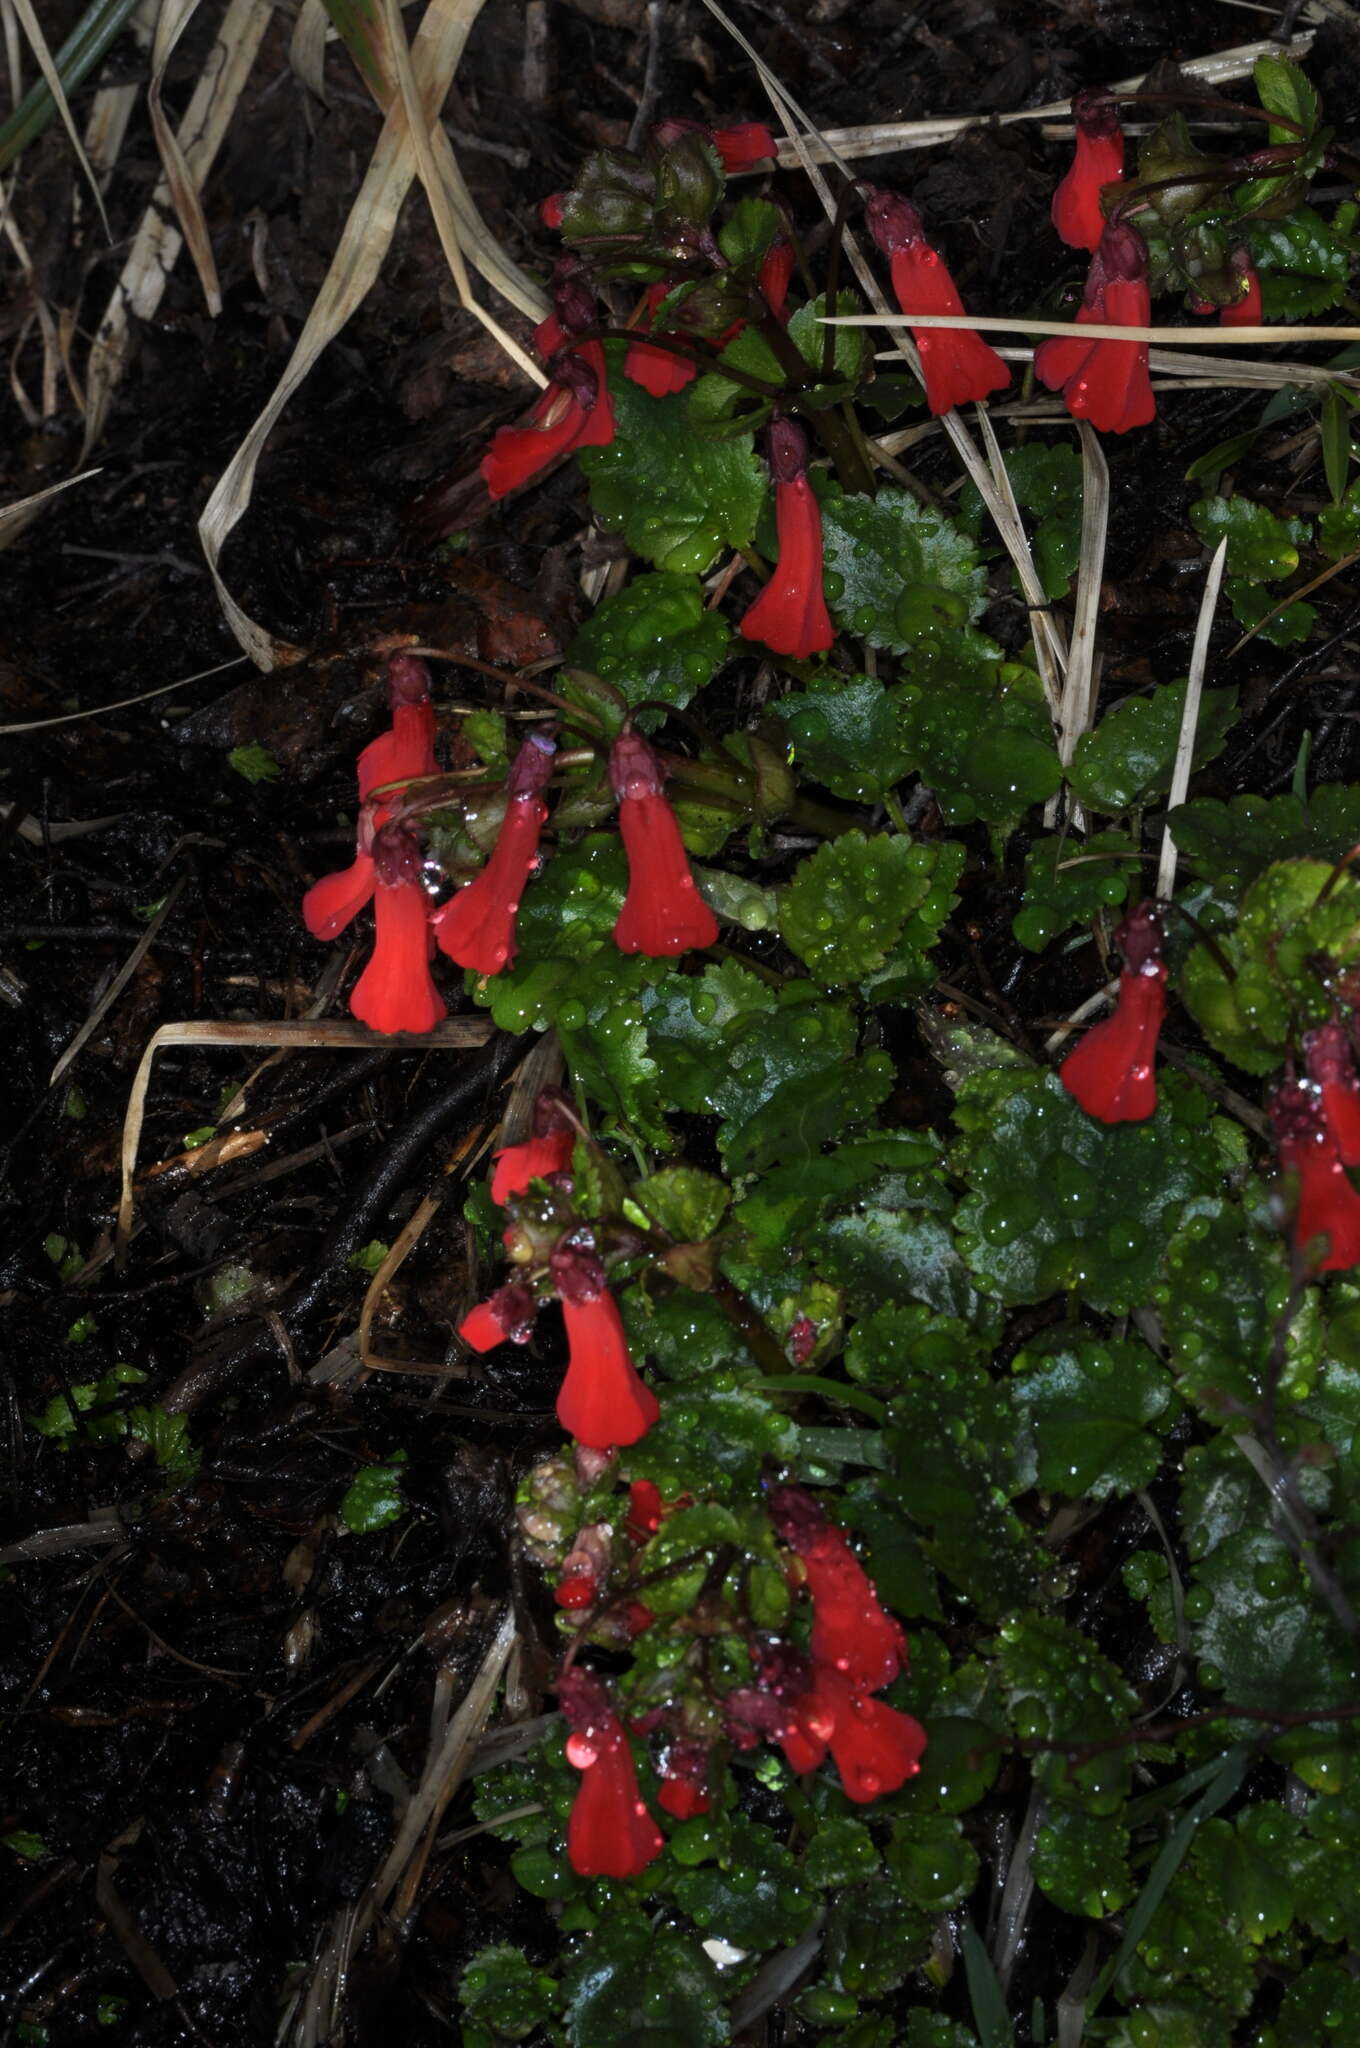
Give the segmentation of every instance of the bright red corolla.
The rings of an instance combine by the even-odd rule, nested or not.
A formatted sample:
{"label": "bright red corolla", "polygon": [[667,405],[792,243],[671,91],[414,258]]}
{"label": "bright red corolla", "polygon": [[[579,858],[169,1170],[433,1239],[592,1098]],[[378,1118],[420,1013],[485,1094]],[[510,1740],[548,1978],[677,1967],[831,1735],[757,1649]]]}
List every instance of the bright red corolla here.
{"label": "bright red corolla", "polygon": [[423,856],[419,841],[408,829],[395,823],[382,826],[373,840],[375,935],[374,951],[350,998],[350,1008],[355,1018],[381,1033],[429,1032],[448,1012],[431,976],[429,903],[422,877]]}
{"label": "bright red corolla", "polygon": [[1116,106],[1097,89],[1090,89],[1076,94],[1071,105],[1076,126],[1076,145],[1074,162],[1054,192],[1050,213],[1056,230],[1066,245],[1095,252],[1105,228],[1105,216],[1101,204],[1101,188],[1123,179],[1125,143]]}
{"label": "bright red corolla", "polygon": [[555,1412],[563,1429],[589,1448],[603,1451],[637,1442],[659,1417],[659,1403],[633,1366],[618,1306],[606,1284],[603,1265],[591,1250],[563,1243],[552,1254],[549,1268],[561,1302],[570,1350],[568,1370],[559,1391]]}
{"label": "bright red corolla", "polygon": [[854,1553],[844,1532],[827,1520],[816,1500],[799,1488],[779,1488],[770,1496],[769,1509],[776,1530],[801,1559],[815,1610],[810,1645],[816,1665],[833,1667],[860,1691],[875,1692],[890,1684],[907,1662],[907,1642],[900,1624],[884,1610],[874,1587]]}
{"label": "bright red corolla", "polygon": [[675,815],[662,791],[663,770],[654,752],[640,734],[626,726],[611,749],[609,769],[611,784],[619,800],[619,825],[629,864],[629,888],[614,929],[615,944],[622,950],[659,958],[717,942],[718,922],[696,887]]}
{"label": "bright red corolla", "polygon": [[1147,901],[1130,914],[1114,935],[1126,954],[1114,1013],[1088,1031],[1060,1068],[1062,1084],[1089,1114],[1106,1123],[1145,1120],[1156,1112],[1157,1096],[1154,1066],[1157,1041],[1165,1014],[1167,971],[1161,959],[1162,931],[1155,905]]}
{"label": "bright red corolla", "polygon": [[663,1849],[664,1839],[641,1798],[629,1740],[602,1684],[590,1674],[574,1666],[562,1672],[558,1682],[558,1699],[570,1730],[565,1746],[566,1760],[583,1775],[568,1821],[567,1844],[571,1866],[578,1875],[628,1878],[643,1871]]}
{"label": "bright red corolla", "polygon": [[919,1722],[882,1701],[868,1697],[832,1666],[816,1665],[815,1694],[822,1715],[831,1715],[830,1749],[847,1796],[857,1803],[866,1803],[895,1790],[920,1771],[920,1759],[927,1746],[927,1734]]}
{"label": "bright red corolla", "polygon": [[492,1201],[503,1206],[511,1197],[525,1193],[533,1180],[566,1171],[571,1162],[577,1129],[563,1097],[556,1089],[543,1089],[535,1104],[532,1135],[525,1142],[501,1148],[493,1155],[496,1162],[490,1189]]}
{"label": "bright red corolla", "polygon": [[614,438],[615,422],[603,347],[598,340],[575,344],[557,316],[549,316],[536,331],[536,345],[550,368],[552,380],[530,408],[526,425],[499,427],[479,467],[491,497],[497,500],[531,479],[561,455],[580,447],[609,445]]}
{"label": "bright red corolla", "polygon": [[808,445],[802,430],[790,420],[776,419],[770,428],[767,453],[774,484],[779,553],[774,575],[741,619],[738,631],[793,659],[804,659],[833,645],[834,633],[823,590],[823,544],[821,514],[806,472]]}
{"label": "bright red corolla", "polygon": [[[630,344],[624,362],[624,374],[655,397],[661,398],[684,389],[696,376],[696,365],[680,355],[641,339]],[[652,331],[658,310],[673,288],[664,280],[646,287],[642,325],[645,332]]]}
{"label": "bright red corolla", "polygon": [[328,875],[306,892],[302,905],[303,920],[313,937],[326,940],[338,936],[374,895],[373,837],[392,813],[393,801],[375,797],[374,792],[437,772],[434,754],[435,714],[430,695],[430,674],[424,663],[403,652],[388,659],[387,676],[392,725],[361,752],[357,765],[360,814],[355,861],[350,868]]}
{"label": "bright red corolla", "polygon": [[771,129],[765,123],[749,122],[728,128],[709,131],[727,174],[752,168],[756,163],[776,157],[776,144]]}
{"label": "bright red corolla", "polygon": [[[1148,372],[1148,343],[1107,339],[1085,340],[1075,337],[1053,337],[1040,345],[1034,356],[1035,375],[1049,390],[1061,390],[1070,413],[1104,432],[1121,433],[1151,422],[1157,410]],[[1077,322],[1147,327],[1151,316],[1146,245],[1136,231],[1123,222],[1111,221],[1106,227],[1090,267]]]}
{"label": "bright red corolla", "polygon": [[682,1738],[671,1745],[665,1756],[658,1800],[664,1810],[682,1821],[709,1810],[710,1798],[708,1790],[709,1750],[705,1743]]}
{"label": "bright red corolla", "polygon": [[505,1342],[528,1343],[538,1308],[529,1289],[522,1282],[511,1282],[496,1291],[484,1302],[474,1307],[459,1325],[458,1334],[474,1351],[484,1353]]}
{"label": "bright red corolla", "polygon": [[782,322],[787,320],[786,298],[796,264],[795,252],[791,241],[782,236],[773,242],[762,260],[758,275],[759,287],[771,310]]}
{"label": "bright red corolla", "polygon": [[1230,267],[1239,289],[1238,297],[1228,305],[1220,307],[1209,301],[1193,301],[1193,310],[1200,315],[1217,311],[1220,325],[1226,327],[1259,325],[1263,319],[1262,291],[1259,275],[1251,263],[1248,252],[1241,247],[1232,252]]}
{"label": "bright red corolla", "polygon": [[1344,1166],[1360,1166],[1360,1090],[1350,1041],[1344,1026],[1334,1021],[1308,1034],[1303,1041],[1307,1075],[1319,1089],[1324,1119]]}
{"label": "bright red corolla", "polygon": [[[866,187],[866,220],[877,246],[890,260],[894,293],[903,313],[939,316],[963,313],[964,307],[948,270],[937,251],[927,242],[920,213],[906,199],[884,188]],[[971,329],[912,328],[911,333],[919,354],[929,410],[937,415],[968,402],[982,399],[1010,383],[1011,371],[1002,358]]]}
{"label": "bright red corolla", "polygon": [[1283,1084],[1272,1099],[1271,1112],[1281,1167],[1298,1177],[1298,1196],[1293,1237],[1296,1252],[1301,1259],[1312,1260],[1322,1244],[1327,1250],[1316,1262],[1318,1271],[1345,1271],[1360,1263],[1360,1196],[1348,1177],[1335,1138],[1327,1124],[1319,1088],[1315,1084],[1293,1081]]}
{"label": "bright red corolla", "polygon": [[459,891],[432,917],[432,928],[439,947],[459,965],[483,975],[494,975],[513,962],[515,955],[515,922],[524,887],[536,862],[541,831],[548,814],[540,793],[551,776],[555,749],[550,736],[536,731],[519,749],[506,780],[506,810],[493,853],[478,876]]}

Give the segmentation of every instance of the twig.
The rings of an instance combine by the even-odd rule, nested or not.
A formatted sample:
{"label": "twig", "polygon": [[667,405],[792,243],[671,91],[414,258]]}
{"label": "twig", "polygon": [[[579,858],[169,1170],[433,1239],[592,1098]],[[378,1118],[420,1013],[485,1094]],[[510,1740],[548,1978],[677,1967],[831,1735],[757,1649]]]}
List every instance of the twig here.
{"label": "twig", "polygon": [[185,888],[190,877],[184,873],[174,885],[151,920],[145,932],[99,1001],[55,1064],[49,1079],[49,1087],[55,1086],[68,1070],[129,982]]}

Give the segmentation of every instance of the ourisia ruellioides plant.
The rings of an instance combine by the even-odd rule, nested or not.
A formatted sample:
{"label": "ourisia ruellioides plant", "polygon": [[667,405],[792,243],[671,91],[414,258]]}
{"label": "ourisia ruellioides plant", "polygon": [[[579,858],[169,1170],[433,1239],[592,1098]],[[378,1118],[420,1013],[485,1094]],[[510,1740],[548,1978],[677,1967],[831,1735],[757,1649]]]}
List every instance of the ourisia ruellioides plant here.
{"label": "ourisia ruellioides plant", "polygon": [[[360,756],[356,863],[307,893],[308,930],[329,939],[375,902],[377,940],[352,1005],[378,1032],[429,1032],[456,984],[505,1031],[556,1031],[567,1080],[543,1091],[466,1206],[486,1291],[461,1314],[462,1355],[492,1377],[531,1370],[570,1447],[523,1459],[519,1539],[552,1588],[560,1717],[538,1749],[479,1780],[478,1811],[557,1919],[558,1964],[496,1944],[465,1975],[466,2040],[726,2041],[782,1950],[798,2025],[845,2048],[960,2048],[998,2033],[1021,1938],[985,1934],[989,1895],[1043,1920],[1097,2041],[1146,2044],[1337,2041],[1352,2022],[1350,1887],[1325,1875],[1360,1839],[1354,1719],[1360,1234],[1358,790],[1271,795],[1256,812],[1198,793],[1173,812],[1180,867],[1169,902],[1149,896],[1186,697],[1183,678],[1113,687],[1093,728],[1061,755],[1027,633],[977,502],[904,470],[881,446],[884,416],[1060,397],[1005,455],[1048,603],[1062,619],[1076,565],[1082,472],[1065,415],[1135,447],[1159,412],[1146,339],[1082,334],[1092,324],[1147,328],[1159,299],[1234,331],[1336,302],[1351,273],[1350,213],[1325,222],[1307,195],[1332,146],[1306,78],[1271,56],[1256,67],[1267,142],[1213,158],[1190,141],[1201,89],[1160,69],[1143,94],[1079,93],[1073,156],[1054,168],[1052,249],[1073,331],[1003,355],[966,322],[968,235],[878,183],[851,188],[814,260],[789,206],[727,185],[773,159],[769,130],[662,122],[640,150],[602,149],[541,214],[561,243],[536,344],[549,383],[481,454],[474,522],[578,457],[598,526],[638,560],[566,648],[461,718],[447,770],[423,658],[388,658],[391,728]],[[1238,495],[1206,496],[1188,514],[1205,543],[1228,539],[1229,603],[1298,568],[1313,528]],[[860,234],[917,351],[919,384],[876,366],[845,276],[844,225]],[[1007,848],[1025,833],[1014,975],[1003,992],[968,975],[1011,879]],[[1201,773],[1226,743],[1237,701],[1211,662],[1193,762]],[[1334,563],[1360,544],[1345,459],[1318,539]],[[1112,1584],[1139,1632],[1136,1649],[1100,1619]],[[978,1814],[1010,1801],[1002,1859]],[[1045,954],[1039,1001],[1022,954]],[[1024,2007],[1036,2041],[1059,2022]]]}

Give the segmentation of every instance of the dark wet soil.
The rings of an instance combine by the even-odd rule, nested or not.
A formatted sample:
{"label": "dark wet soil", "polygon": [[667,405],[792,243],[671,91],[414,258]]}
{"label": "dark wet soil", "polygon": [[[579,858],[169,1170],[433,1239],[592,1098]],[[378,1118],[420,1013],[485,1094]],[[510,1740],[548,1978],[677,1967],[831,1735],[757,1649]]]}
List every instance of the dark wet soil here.
{"label": "dark wet soil", "polygon": [[[401,1798],[423,1768],[437,1689],[460,1696],[507,1594],[520,1602],[522,1709],[537,1707],[549,1657],[543,1597],[510,1552],[514,1479],[556,1436],[548,1352],[460,1377],[354,1373],[353,1335],[367,1278],[351,1256],[393,1236],[427,1193],[444,1199],[388,1296],[377,1333],[383,1353],[442,1367],[471,1281],[460,1186],[495,1131],[517,1045],[456,1054],[383,1049],[291,1051],[185,1044],[156,1062],[140,1152],[138,1231],[121,1271],[110,1258],[121,1126],[136,1065],[152,1033],[167,1022],[296,1019],[316,1003],[331,955],[308,940],[296,911],[304,885],[343,856],[355,751],[380,719],[375,648],[394,630],[507,665],[553,651],[574,624],[583,493],[573,471],[473,528],[465,553],[433,556],[412,525],[417,492],[464,466],[525,396],[520,378],[455,300],[423,200],[409,201],[379,283],[276,428],[224,573],[247,612],[311,651],[307,662],[263,680],[237,659],[194,534],[204,499],[274,385],[319,284],[380,124],[337,45],[325,108],[291,74],[283,12],[276,15],[205,196],[225,303],[214,321],[184,260],[138,342],[88,479],[57,500],[1,560],[0,723],[53,720],[196,677],[153,701],[5,737],[0,997],[4,1052],[0,1582],[1,1834],[38,1837],[31,1857],[0,1846],[0,2006],[8,2040],[267,2043],[388,1848]],[[731,10],[823,126],[1023,106],[1269,30],[1266,15],[1189,0],[1168,16],[1151,2],[757,0]],[[446,108],[473,193],[490,227],[529,268],[547,263],[535,208],[589,146],[626,141],[648,66],[643,0],[490,0]],[[47,407],[32,299],[75,312],[77,369],[156,175],[142,99],[106,191],[111,250],[54,129],[26,157],[14,207],[36,267],[0,318],[36,422],[8,399],[0,504],[68,475],[81,443],[77,396],[57,371]],[[1195,608],[1179,516],[1186,463],[1255,416],[1256,398],[1214,391],[1181,398],[1118,452],[1103,628],[1109,693],[1184,673]],[[484,1838],[433,1853],[409,1909],[363,1948],[348,1984],[346,2041],[453,2041],[460,1962],[491,1938],[548,1949],[552,1930]],[[1055,154],[1032,127],[876,162],[875,177],[908,183],[942,234],[969,303],[1024,304],[1065,277],[1045,222]],[[1286,787],[1305,731],[1316,777],[1356,779],[1356,582],[1341,576],[1321,595],[1318,639],[1300,655],[1255,645],[1237,666],[1247,712],[1214,774],[1219,789]],[[763,111],[746,67],[696,0],[661,9],[657,109],[722,122]],[[946,970],[984,1004],[1003,991],[1029,1016],[1062,1001],[1010,938],[1005,892],[979,881]],[[403,1454],[408,1515],[382,1534],[349,1535],[336,1507],[358,1471]],[[187,1418],[198,1470],[176,1486],[118,1416],[166,1401]],[[1309,68],[1344,129],[1355,53],[1328,27]],[[66,1073],[51,1074],[172,890],[175,904]],[[202,1171],[185,1145],[244,1087],[226,1131],[268,1135]],[[165,99],[181,108],[207,56],[216,9],[177,49]],[[1305,511],[1320,485],[1276,464],[1246,484]],[[100,1440],[75,1424],[83,1389],[122,1368]],[[252,785],[226,765],[230,748],[263,745],[285,772]],[[541,97],[525,89],[526,23],[546,21]],[[141,79],[146,61],[124,37],[100,78]],[[777,2010],[752,2039],[800,2042],[807,2027]],[[903,1102],[927,1070],[904,1033]],[[1019,644],[1024,617],[1000,606],[988,624]],[[54,0],[45,26],[57,42],[79,10]],[[465,702],[485,687],[473,669],[445,671]]]}

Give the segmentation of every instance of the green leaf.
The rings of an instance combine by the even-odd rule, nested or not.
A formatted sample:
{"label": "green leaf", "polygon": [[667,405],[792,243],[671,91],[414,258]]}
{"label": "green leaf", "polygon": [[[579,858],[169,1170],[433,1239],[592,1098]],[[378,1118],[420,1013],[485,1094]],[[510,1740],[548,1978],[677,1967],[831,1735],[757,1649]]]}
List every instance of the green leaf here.
{"label": "green leaf", "polygon": [[1127,1904],[1134,1890],[1128,1864],[1130,1833],[1117,1816],[1098,1815],[1068,1807],[1052,1808],[1035,1842],[1034,1873],[1038,1885],[1062,1911],[1102,1922]]}
{"label": "green leaf", "polygon": [[504,1943],[479,1950],[471,1959],[459,1983],[459,1997],[468,2020],[487,2029],[499,2039],[519,2042],[549,2021],[556,2011],[556,1986],[552,1977],[532,1968],[522,1950]]}
{"label": "green leaf", "polygon": [[830,1889],[865,1881],[876,1876],[881,1867],[879,1855],[872,1836],[864,1824],[848,1817],[822,1818],[808,1848],[802,1874],[808,1883],[818,1889]]}
{"label": "green leaf", "polygon": [[[1281,1539],[1260,1526],[1225,1537],[1198,1565],[1186,1604],[1204,1690],[1221,1690],[1232,1702],[1263,1709],[1287,1705],[1291,1712],[1322,1708],[1348,1698],[1353,1654],[1329,1611],[1312,1596],[1308,1582]],[[1256,1497],[1260,1513],[1266,1497],[1258,1481]]]}
{"label": "green leaf", "polygon": [[1261,277],[1263,318],[1270,322],[1294,319],[1338,305],[1345,292],[1354,258],[1347,236],[1327,224],[1312,208],[1300,204],[1280,219],[1248,219],[1235,224],[1234,234],[1246,247]]}
{"label": "green leaf", "polygon": [[[1167,1256],[1168,1296],[1163,1309],[1168,1353],[1176,1368],[1180,1390],[1213,1417],[1223,1414],[1225,1400],[1253,1407],[1264,1397],[1267,1369],[1274,1349],[1275,1325],[1290,1298],[1289,1261],[1285,1244],[1264,1202],[1259,1213],[1249,1217],[1238,1204],[1215,1200],[1187,1220],[1171,1238]],[[1276,1364],[1279,1396],[1292,1404],[1305,1402],[1317,1381],[1327,1336],[1320,1326],[1317,1289],[1307,1291],[1298,1305]]]}
{"label": "green leaf", "polygon": [[717,1864],[687,1871],[675,1880],[674,1891],[679,1904],[705,1936],[716,1936],[747,1950],[789,1945],[804,1931],[816,1907],[812,1892],[802,1880],[793,1855],[769,1829],[740,1818],[733,1823],[728,1848]]}
{"label": "green leaf", "polygon": [[284,771],[270,751],[257,742],[232,748],[227,757],[229,767],[249,783],[270,782],[279,779]]}
{"label": "green leaf", "polygon": [[1201,943],[1189,954],[1182,977],[1182,994],[1197,1021],[1218,1051],[1253,1073],[1271,1072],[1300,1030],[1324,1022],[1331,1013],[1335,976],[1360,958],[1360,882],[1347,872],[1323,899],[1320,892],[1333,881],[1334,867],[1322,861],[1298,859],[1278,862],[1258,877],[1243,897],[1236,928],[1219,936],[1218,947],[1236,977],[1230,981],[1208,947]]}
{"label": "green leaf", "polygon": [[658,1171],[635,1184],[632,1195],[657,1225],[677,1242],[695,1242],[710,1237],[719,1225],[732,1197],[726,1184],[714,1176],[694,1168],[679,1166]]}
{"label": "green leaf", "polygon": [[741,1201],[734,1212],[735,1220],[750,1236],[752,1255],[759,1259],[773,1258],[784,1248],[792,1249],[803,1232],[816,1221],[826,1204],[843,1198],[880,1179],[885,1170],[911,1175],[936,1162],[939,1145],[928,1133],[884,1132],[847,1140],[830,1153],[771,1171]]}
{"label": "green leaf", "polygon": [[617,424],[614,441],[608,446],[583,450],[578,458],[589,483],[593,507],[603,526],[622,530],[631,548],[665,572],[694,575],[705,571],[723,546],[742,548],[750,544],[768,481],[748,435],[716,441],[699,439],[689,428],[684,394],[655,399],[625,377],[610,378]]}
{"label": "green leaf", "polygon": [[1305,803],[1296,794],[1267,798],[1247,793],[1227,801],[1198,798],[1167,813],[1178,848],[1201,875],[1237,893],[1278,860],[1307,855],[1337,861],[1360,839],[1360,787],[1330,783],[1319,785]]}
{"label": "green leaf", "polygon": [[1350,2043],[1360,2038],[1360,1983],[1339,1964],[1328,1961],[1313,1962],[1287,1986],[1279,2013],[1278,2026],[1279,2038],[1288,2041],[1292,2048],[1349,2048]]}
{"label": "green leaf", "polygon": [[158,1404],[150,1406],[136,1406],[129,1411],[126,1419],[128,1436],[148,1444],[159,1468],[173,1484],[181,1483],[195,1476],[200,1463],[200,1454],[193,1446],[189,1432],[189,1418],[184,1414],[169,1413]]}
{"label": "green leaf", "polygon": [[787,726],[795,766],[836,795],[850,801],[879,801],[912,767],[912,749],[903,731],[901,697],[877,679],[824,670],[815,674],[805,693],[788,696],[773,705],[774,714]]}
{"label": "green leaf", "polygon": [[[1077,798],[1104,814],[1117,815],[1169,790],[1184,708],[1186,684],[1184,680],[1162,687],[1150,695],[1126,698],[1079,741],[1068,779]],[[1236,713],[1237,689],[1232,687],[1203,691],[1196,733],[1193,765],[1200,768],[1220,753]]]}
{"label": "green leaf", "polygon": [[978,1874],[978,1859],[972,1847],[964,1840],[960,1820],[948,1815],[911,1812],[897,1819],[885,1859],[903,1893],[913,1906],[936,1914],[956,1906],[973,1890]]}
{"label": "green leaf", "polygon": [[1230,578],[1225,585],[1225,593],[1234,619],[1249,630],[1259,629],[1256,636],[1272,646],[1282,647],[1301,643],[1309,639],[1316,617],[1315,608],[1306,602],[1294,602],[1277,611],[1278,599],[1262,587],[1239,578]]}
{"label": "green leaf", "polygon": [[[1117,1667],[1079,1629],[1052,1615],[1032,1612],[1007,1621],[1001,1630],[999,1672],[1015,1732],[1023,1741],[1074,1748],[1099,1742],[1122,1731],[1138,1708],[1138,1698]],[[1111,1748],[1078,1765],[1054,1749],[1043,1749],[1033,1759],[1034,1777],[1054,1804],[1079,1805],[1094,1814],[1109,1816],[1121,1810],[1133,1763],[1128,1749]]]}
{"label": "green leaf", "polygon": [[1226,574],[1251,582],[1276,581],[1294,573],[1299,563],[1299,548],[1308,542],[1312,530],[1309,522],[1295,518],[1282,519],[1261,504],[1239,494],[1229,499],[1217,496],[1200,499],[1188,510],[1192,527],[1207,547],[1215,548],[1226,535],[1228,542]]}
{"label": "green leaf", "polygon": [[863,1998],[877,1998],[899,1984],[929,1956],[931,1916],[914,1909],[891,1882],[885,1879],[874,1885],[845,1892],[833,1902],[827,1921],[825,1953],[831,1977],[848,1992]]}
{"label": "green leaf", "polygon": [[341,1517],[350,1531],[359,1534],[372,1533],[401,1519],[407,1511],[403,1488],[405,1454],[401,1453],[390,1462],[373,1464],[360,1471],[347,1490],[340,1503]]}
{"label": "green leaf", "polygon": [[[722,613],[705,609],[704,592],[697,576],[658,573],[639,576],[598,607],[572,640],[566,658],[568,664],[592,671],[617,687],[630,707],[652,698],[683,708],[712,678],[727,656],[731,638]],[[657,714],[645,714],[642,722],[649,727],[656,723]]]}
{"label": "green leaf", "polygon": [[1100,911],[1118,909],[1127,901],[1130,888],[1140,874],[1141,857],[1127,834],[1105,831],[1080,840],[1059,835],[1035,839],[1026,855],[1023,907],[1013,920],[1012,929],[1017,940],[1030,951],[1040,952],[1057,936],[1094,918]]}
{"label": "green leaf", "polygon": [[603,1918],[563,1974],[567,2038],[574,2048],[720,2048],[731,2038],[717,1973],[695,1941],[681,1932],[631,1911],[616,1911]]}
{"label": "green leaf", "polygon": [[389,1246],[380,1240],[372,1240],[350,1256],[346,1264],[350,1270],[372,1276],[379,1270],[388,1254]]}
{"label": "green leaf", "polygon": [[1014,1401],[1022,1423],[1028,1425],[1037,1453],[1036,1480],[1044,1490],[1078,1498],[1130,1493],[1150,1484],[1160,1465],[1163,1450],[1146,1425],[1169,1426],[1173,1390],[1166,1369],[1140,1344],[1097,1341],[1082,1334],[1047,1335],[1038,1346],[1018,1353],[1012,1364]]}
{"label": "green leaf", "polygon": [[1352,454],[1350,411],[1341,387],[1329,383],[1324,394],[1320,418],[1320,431],[1324,470],[1334,506],[1340,502],[1346,490]]}
{"label": "green leaf", "polygon": [[938,850],[927,844],[914,844],[905,836],[881,835],[870,838],[855,830],[823,844],[799,869],[783,894],[780,923],[785,942],[825,986],[856,982],[882,966],[909,913],[926,899]]}
{"label": "green leaf", "polygon": [[16,1856],[25,1861],[36,1861],[44,1859],[51,1853],[42,1836],[31,1830],[17,1828],[0,1835],[0,1844],[7,1848]]}
{"label": "green leaf", "polygon": [[1118,1315],[1145,1301],[1162,1268],[1168,1232],[1191,1205],[1218,1193],[1222,1170],[1211,1136],[1177,1113],[1175,1091],[1167,1084],[1156,1117],[1144,1123],[1107,1126],[1088,1116],[1066,1092],[1056,1074],[995,1073],[965,1082],[958,1093],[957,1117],[965,1133],[951,1162],[971,1187],[955,1214],[960,1249],[977,1282],[1010,1304],[1040,1301],[1055,1293],[1078,1289],[1088,1304]]}
{"label": "green leaf", "polygon": [[1032,804],[1045,801],[1060,787],[1061,773],[1040,677],[1022,664],[1000,661],[1000,649],[975,632],[942,636],[918,649],[911,680],[896,692],[903,708],[902,734],[912,753],[912,763],[934,791],[946,822],[959,826],[979,819],[993,823],[1015,819]]}
{"label": "green leaf", "polygon": [[1360,479],[1356,479],[1340,494],[1337,502],[1322,509],[1318,521],[1318,538],[1322,551],[1330,560],[1338,561],[1360,549]]}
{"label": "green leaf", "polygon": [[[1269,54],[1258,57],[1253,68],[1253,78],[1261,105],[1266,112],[1281,114],[1295,126],[1283,128],[1272,125],[1269,132],[1270,143],[1295,143],[1310,137],[1318,124],[1319,106],[1317,93],[1301,68],[1283,56]],[[1302,128],[1302,139],[1296,132]]]}
{"label": "green leaf", "polygon": [[652,1478],[670,1496],[683,1492],[737,1496],[758,1486],[764,1461],[790,1462],[796,1453],[797,1433],[789,1418],[777,1409],[754,1377],[739,1385],[731,1372],[718,1371],[691,1385],[668,1390],[659,1422],[625,1455],[628,1476]]}
{"label": "green leaf", "polygon": [[945,1315],[969,1323],[983,1312],[983,1304],[947,1228],[939,1219],[868,1205],[861,1212],[832,1219],[812,1240],[812,1252],[821,1271],[844,1288],[857,1312],[868,1313],[886,1301],[901,1304],[917,1300]]}
{"label": "green leaf", "polygon": [[958,525],[933,508],[923,507],[905,491],[888,486],[874,499],[858,495],[828,499],[822,507],[827,596],[837,624],[874,646],[905,654],[925,632],[951,629],[975,620],[983,608],[985,577],[976,549]]}

